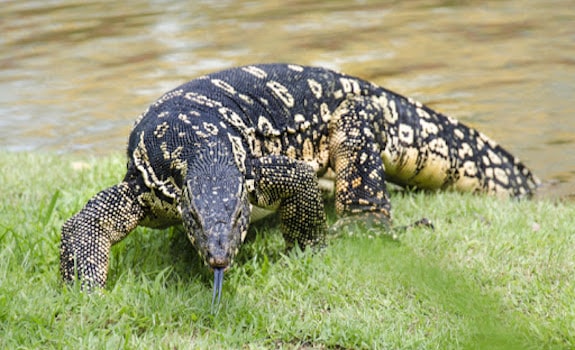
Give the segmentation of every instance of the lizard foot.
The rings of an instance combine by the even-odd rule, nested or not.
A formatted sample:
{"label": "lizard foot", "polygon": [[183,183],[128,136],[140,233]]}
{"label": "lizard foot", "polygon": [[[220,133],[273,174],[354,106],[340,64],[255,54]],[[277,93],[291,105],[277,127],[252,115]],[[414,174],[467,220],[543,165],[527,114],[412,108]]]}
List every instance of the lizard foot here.
{"label": "lizard foot", "polygon": [[364,213],[348,216],[338,219],[336,223],[329,228],[329,236],[335,238],[340,236],[343,234],[352,235],[360,233],[370,236],[386,236],[394,240],[398,240],[400,234],[412,228],[421,227],[425,227],[434,230],[434,226],[430,220],[426,218],[423,218],[409,225],[393,227],[391,223],[391,219],[385,214],[376,212],[366,212]]}
{"label": "lizard foot", "polygon": [[329,237],[338,237],[344,234],[351,236],[355,234],[366,234],[370,236],[379,236],[383,234],[388,235],[393,239],[398,238],[393,236],[393,231],[391,225],[391,219],[386,214],[377,212],[365,212],[357,214],[343,217],[337,220],[336,223],[329,228]]}

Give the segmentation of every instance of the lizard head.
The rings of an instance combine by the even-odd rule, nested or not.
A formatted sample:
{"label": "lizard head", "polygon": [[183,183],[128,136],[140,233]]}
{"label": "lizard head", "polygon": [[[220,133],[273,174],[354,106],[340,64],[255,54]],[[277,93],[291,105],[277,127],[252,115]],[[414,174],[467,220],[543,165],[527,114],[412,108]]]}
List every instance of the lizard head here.
{"label": "lizard head", "polygon": [[216,164],[205,168],[196,167],[188,172],[182,192],[181,206],[183,223],[189,238],[205,262],[214,272],[214,298],[212,302],[212,307],[217,294],[218,302],[221,295],[222,284],[224,272],[230,267],[239,248],[246,236],[250,213],[244,177],[235,166]]}

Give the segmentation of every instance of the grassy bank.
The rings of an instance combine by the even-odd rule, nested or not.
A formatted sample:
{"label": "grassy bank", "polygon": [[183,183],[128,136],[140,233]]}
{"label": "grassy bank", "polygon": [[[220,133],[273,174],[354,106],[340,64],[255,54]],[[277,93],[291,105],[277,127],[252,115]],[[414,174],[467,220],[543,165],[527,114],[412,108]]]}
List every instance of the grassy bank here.
{"label": "grassy bank", "polygon": [[210,314],[211,278],[178,228],[161,231],[139,229],[113,248],[108,286],[102,295],[88,295],[60,286],[58,268],[59,231],[63,221],[75,213],[95,192],[120,180],[125,166],[122,156],[88,160],[52,155],[4,153],[0,158],[0,348],[130,348],[297,348],[340,349],[344,348],[415,349],[533,349],[575,348],[575,206],[545,201],[505,201],[479,196],[453,194],[393,194],[392,199],[396,224],[406,224],[425,216],[433,220],[436,230],[414,229],[404,232],[400,243],[362,233],[338,238],[321,254],[300,253],[284,256],[277,228],[264,223],[252,226],[250,242],[243,247],[236,266],[226,275],[221,310],[215,315]]}

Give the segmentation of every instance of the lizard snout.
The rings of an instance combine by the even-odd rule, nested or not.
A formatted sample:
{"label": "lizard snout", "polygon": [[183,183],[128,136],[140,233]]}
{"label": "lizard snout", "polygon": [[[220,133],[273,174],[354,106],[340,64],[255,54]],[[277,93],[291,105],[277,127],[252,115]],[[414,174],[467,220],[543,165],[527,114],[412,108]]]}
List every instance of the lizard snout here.
{"label": "lizard snout", "polygon": [[230,263],[230,259],[226,255],[222,255],[220,256],[209,256],[208,261],[209,266],[213,269],[222,269],[226,270],[229,267]]}
{"label": "lizard snout", "polygon": [[[233,244],[232,239],[228,235],[219,233],[219,234],[211,234],[208,243],[206,255],[206,261],[212,269],[227,269],[231,264],[232,256],[231,258],[230,251],[233,249],[230,249]],[[221,232],[222,227],[217,227],[220,229],[215,231]]]}

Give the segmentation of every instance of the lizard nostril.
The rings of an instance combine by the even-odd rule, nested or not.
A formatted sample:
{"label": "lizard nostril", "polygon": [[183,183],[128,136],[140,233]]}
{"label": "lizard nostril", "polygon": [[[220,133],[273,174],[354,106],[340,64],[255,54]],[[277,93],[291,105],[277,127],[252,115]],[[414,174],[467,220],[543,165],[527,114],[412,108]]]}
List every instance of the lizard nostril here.
{"label": "lizard nostril", "polygon": [[215,257],[216,256],[211,256],[208,260],[208,262],[211,268],[227,268],[229,265],[229,258],[225,256],[221,256]]}

